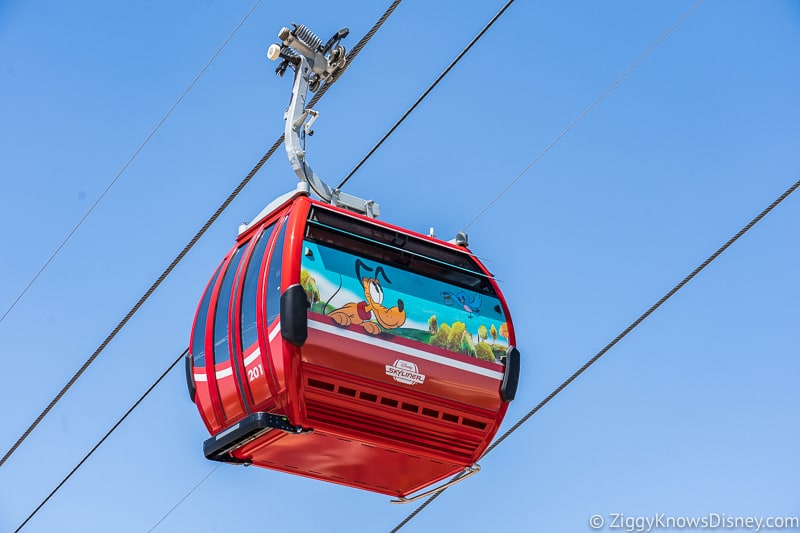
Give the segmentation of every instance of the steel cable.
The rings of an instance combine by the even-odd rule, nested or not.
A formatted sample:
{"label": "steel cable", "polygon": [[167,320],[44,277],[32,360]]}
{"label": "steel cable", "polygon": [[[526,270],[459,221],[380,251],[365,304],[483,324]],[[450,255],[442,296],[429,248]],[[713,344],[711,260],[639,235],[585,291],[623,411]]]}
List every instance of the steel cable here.
{"label": "steel cable", "polygon": [[516,0],[509,0],[493,17],[484,27],[456,57],[442,72],[435,80],[418,98],[410,107],[381,138],[372,148],[346,176],[336,188],[341,189],[349,180],[374,153],[384,142],[430,93],[440,82],[484,35]]}
{"label": "steel cable", "polygon": [[167,518],[190,496],[222,465],[218,463],[176,503],[149,529],[147,533],[151,533],[153,531]]}
{"label": "steel cable", "polygon": [[[283,143],[284,138],[282,134],[253,168],[222,203],[216,211],[163,272],[87,360],[50,402],[5,454],[0,460],[0,468],[40,423],[106,347],[121,330],[174,269],[197,242],[233,201],[266,162]],[[394,0],[381,17],[347,55],[347,65],[352,61],[380,28],[396,8],[403,0]],[[324,84],[311,100],[307,107],[312,108],[327,91],[333,82],[342,75],[340,70],[330,83]]]}
{"label": "steel cable", "polygon": [[[719,256],[763,218],[796,190],[800,185],[799,179],[781,195],[726,242],[639,317],[570,376],[487,448],[482,457],[486,456],[554,398],[626,336]],[[398,531],[441,494],[446,490],[443,489],[430,497],[391,531],[394,533]],[[452,478],[457,479],[461,474]]]}
{"label": "steel cable", "polygon": [[602,93],[587,107],[547,146],[513,179],[468,222],[460,231],[465,231],[503,196],[509,191],[514,184],[518,181],[535,165],[604,99],[666,38],[679,26],[683,23],[688,16],[704,1],[699,0],[688,9],[683,15],[654,42]]}
{"label": "steel cable", "polygon": [[94,453],[103,443],[141,403],[169,373],[187,353],[188,349],[175,359],[171,364],[124,414],[90,450],[62,480],[40,503],[16,529],[15,533],[19,532],[38,512],[50,499]]}
{"label": "steel cable", "polygon": [[261,0],[257,0],[245,15],[179,97],[160,120],[157,124],[98,197],[47,259],[34,276],[18,295],[0,318],[1,323],[20,301],[79,228],[91,214],[132,163],[177,107],[231,40],[261,2]]}

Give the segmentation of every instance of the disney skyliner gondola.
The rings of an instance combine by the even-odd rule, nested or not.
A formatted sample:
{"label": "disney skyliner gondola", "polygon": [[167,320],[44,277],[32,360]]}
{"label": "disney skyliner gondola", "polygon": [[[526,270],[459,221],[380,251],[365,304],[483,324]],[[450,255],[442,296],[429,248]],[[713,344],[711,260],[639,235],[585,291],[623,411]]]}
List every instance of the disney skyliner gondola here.
{"label": "disney skyliner gondola", "polygon": [[[271,45],[268,58],[280,61],[279,75],[291,66],[295,73],[291,101],[285,115],[285,144],[292,167],[300,179],[297,189],[273,201],[251,223],[241,225],[235,245],[214,272],[197,308],[186,365],[188,389],[211,436],[203,445],[208,460],[258,466],[394,496],[397,502],[411,501],[443,487],[410,498],[406,497],[458,473],[472,474],[499,427],[517,388],[520,360],[508,307],[493,276],[468,249],[465,234],[447,242],[377,220],[379,205],[330,188],[310,168],[301,143],[318,113],[304,107],[308,90],[315,91],[345,66],[345,50],[340,44],[348,30],[341,30],[325,44],[303,25],[280,30],[281,45]],[[311,199],[310,189],[323,200]]]}

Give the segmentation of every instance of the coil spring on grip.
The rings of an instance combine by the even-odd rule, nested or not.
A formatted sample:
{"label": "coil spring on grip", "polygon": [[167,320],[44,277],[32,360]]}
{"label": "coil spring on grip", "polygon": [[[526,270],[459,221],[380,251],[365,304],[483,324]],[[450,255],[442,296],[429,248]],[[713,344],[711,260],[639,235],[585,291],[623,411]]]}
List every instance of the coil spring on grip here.
{"label": "coil spring on grip", "polygon": [[294,33],[296,38],[301,41],[308,46],[313,50],[318,50],[322,45],[322,40],[318,37],[310,30],[304,25],[298,25],[296,28]]}
{"label": "coil spring on grip", "polygon": [[284,47],[281,51],[281,55],[284,57],[299,58],[300,54],[294,50],[288,47]]}

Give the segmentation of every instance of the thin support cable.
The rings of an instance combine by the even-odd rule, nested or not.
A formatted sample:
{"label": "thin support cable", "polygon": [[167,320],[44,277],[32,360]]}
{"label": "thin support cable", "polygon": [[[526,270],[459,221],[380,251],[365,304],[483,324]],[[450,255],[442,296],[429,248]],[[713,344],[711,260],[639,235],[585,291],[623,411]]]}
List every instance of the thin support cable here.
{"label": "thin support cable", "polygon": [[[285,140],[282,134],[253,168],[202,227],[128,313],[47,406],[11,447],[0,460],[0,468],[31,433],[112,340],[174,269],[178,264],[251,180]],[[349,62],[353,60],[401,2],[403,0],[395,0],[383,15],[347,56]],[[328,90],[330,83],[323,86],[310,102],[308,107],[314,106]],[[331,82],[338,78],[343,71],[339,71]]]}
{"label": "thin support cable", "polygon": [[61,399],[121,330],[149,298],[224,211],[263,165],[282,143],[283,137],[281,136],[254,168],[220,206],[216,211],[150,287],[80,368],[69,380],[66,384],[56,395],[0,460],[0,468]]}
{"label": "thin support cable", "polygon": [[537,155],[531,163],[527,166],[513,179],[466,224],[461,231],[465,231],[503,196],[564,137],[623,81],[652,51],[688,18],[688,17],[704,0],[699,0],[688,10],[646,50],[598,97],[575,119],[543,150]]}
{"label": "thin support cable", "polygon": [[[776,207],[796,190],[800,187],[800,179],[791,186],[787,190],[720,247],[696,268],[633,322],[623,331],[563,382],[524,416],[489,446],[482,457],[486,456],[554,398],[626,336],[718,257]],[[393,529],[391,533],[396,533],[445,490],[444,489],[431,496],[404,520]]]}
{"label": "thin support cable", "polygon": [[91,449],[83,458],[41,502],[16,529],[15,533],[19,532],[73,475],[93,454],[105,441],[156,387],[175,367],[180,360],[188,353],[188,348],[177,358],[171,364],[109,430]]}
{"label": "thin support cable", "polygon": [[154,524],[152,528],[147,531],[150,533],[153,531],[169,516],[196,490],[222,465],[219,463],[211,469],[203,478],[186,493],[171,509]]}
{"label": "thin support cable", "polygon": [[341,189],[349,180],[399,126],[417,107],[452,69],[484,35],[516,0],[509,0],[444,70],[436,79],[382,137],[351,171],[346,176],[336,188]]}
{"label": "thin support cable", "polygon": [[115,184],[165,122],[218,56],[250,16],[262,0],[257,0],[204,66],[135,151],[112,180],[52,253],[30,281],[19,294],[0,318],[1,323],[28,291],[88,217],[100,203]]}

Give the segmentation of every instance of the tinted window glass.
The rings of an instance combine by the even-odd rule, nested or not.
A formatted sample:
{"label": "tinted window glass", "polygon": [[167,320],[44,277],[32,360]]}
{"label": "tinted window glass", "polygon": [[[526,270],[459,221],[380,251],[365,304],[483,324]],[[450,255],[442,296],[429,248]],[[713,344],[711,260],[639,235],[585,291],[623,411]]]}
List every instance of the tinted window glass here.
{"label": "tinted window glass", "polygon": [[310,213],[309,221],[318,223],[318,225],[337,229],[341,232],[364,238],[366,240],[376,242],[398,250],[402,250],[416,256],[423,256],[434,262],[441,262],[456,268],[471,271],[479,275],[484,275],[469,255],[447,248],[436,245],[413,236],[383,227],[365,223],[355,218],[315,206]]}
{"label": "tinted window glass", "polygon": [[267,298],[266,302],[267,324],[269,324],[280,314],[281,278],[282,262],[286,228],[285,224],[279,234],[276,240],[275,246],[271,255],[267,280]]}
{"label": "tinted window glass", "polygon": [[214,363],[218,364],[229,359],[228,342],[228,318],[231,300],[231,291],[237,268],[241,258],[241,253],[245,245],[243,245],[236,250],[230,262],[222,282],[216,306],[214,321]]}
{"label": "tinted window glass", "polygon": [[192,341],[192,354],[193,364],[196,368],[205,366],[205,335],[208,309],[213,289],[216,284],[221,269],[218,267],[202,298],[195,321],[194,333]]}
{"label": "tinted window glass", "polygon": [[337,228],[325,226],[310,220],[306,230],[306,235],[309,240],[345,251],[353,251],[359,256],[384,263],[446,281],[455,285],[495,297],[495,292],[486,275],[479,271],[471,257],[445,248],[436,249],[434,245],[426,243],[427,247],[426,253],[409,251],[409,246],[401,247],[383,244],[379,241],[372,240],[354,233],[349,233]]}
{"label": "tinted window glass", "polygon": [[247,348],[257,341],[257,309],[258,279],[266,248],[275,225],[272,225],[263,231],[247,265],[244,281],[240,316],[241,336],[241,349]]}

